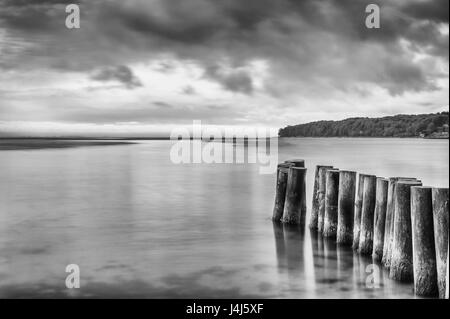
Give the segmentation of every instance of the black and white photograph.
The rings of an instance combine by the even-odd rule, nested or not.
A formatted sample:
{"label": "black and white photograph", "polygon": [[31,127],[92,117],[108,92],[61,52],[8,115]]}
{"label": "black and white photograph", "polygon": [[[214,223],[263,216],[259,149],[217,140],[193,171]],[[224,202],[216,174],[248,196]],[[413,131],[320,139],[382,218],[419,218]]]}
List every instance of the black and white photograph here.
{"label": "black and white photograph", "polygon": [[115,299],[178,300],[175,318],[217,318],[268,317],[269,302],[327,300],[448,299],[449,194],[449,0],[0,0],[0,299]]}

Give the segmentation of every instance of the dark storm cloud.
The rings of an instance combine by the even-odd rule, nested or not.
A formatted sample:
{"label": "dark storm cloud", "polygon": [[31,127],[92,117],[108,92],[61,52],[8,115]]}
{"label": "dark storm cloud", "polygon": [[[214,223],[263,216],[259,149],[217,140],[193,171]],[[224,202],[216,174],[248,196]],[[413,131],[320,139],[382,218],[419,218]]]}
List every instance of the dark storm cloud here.
{"label": "dark storm cloud", "polygon": [[[82,29],[71,32],[62,26],[65,17],[62,6],[66,1],[35,1],[0,0],[0,29],[4,28],[11,35],[33,43],[32,47],[16,55],[21,61],[3,60],[0,56],[0,67],[56,67],[62,69],[86,71],[96,68],[150,60],[163,52],[181,59],[194,61],[205,70],[205,76],[231,91],[250,95],[254,89],[252,78],[241,67],[255,59],[264,59],[270,62],[272,79],[266,92],[277,92],[281,95],[295,87],[309,94],[312,87],[323,85],[325,77],[330,88],[347,90],[357,83],[368,83],[377,85],[396,95],[407,91],[434,90],[436,77],[412,58],[411,52],[425,53],[448,61],[449,36],[439,32],[440,24],[448,22],[448,0],[421,0],[405,1],[389,0],[375,1],[381,8],[381,30],[367,29],[364,24],[366,5],[374,1],[364,0],[172,0],[147,1],[143,0],[121,1],[117,0],[82,2]],[[226,73],[217,68],[217,62],[224,59],[236,69]],[[408,40],[408,50],[401,44],[401,40]],[[37,42],[35,36],[41,36]]]}
{"label": "dark storm cloud", "polygon": [[138,33],[152,35],[165,40],[186,44],[195,43],[202,43],[208,40],[221,26],[220,21],[207,19],[196,19],[196,13],[192,11],[189,15],[182,5],[179,9],[177,4],[172,7],[168,4],[164,4],[168,16],[160,16],[156,13],[151,12],[151,10],[143,10],[139,7],[132,7],[126,6],[117,8],[113,7],[108,8],[107,14],[112,20],[122,24],[125,28]]}
{"label": "dark storm cloud", "polygon": [[[165,0],[148,5],[143,1],[134,1],[135,6],[110,5],[104,8],[105,16],[134,32],[152,35],[156,38],[186,45],[202,44],[218,40],[223,41],[225,46],[247,41],[261,45],[265,38],[260,27],[265,24],[270,24],[272,31],[294,36],[302,31],[297,27],[301,26],[311,33],[311,28],[332,33],[343,37],[369,41],[393,41],[403,38],[414,40],[428,41],[427,45],[440,44],[439,34],[431,33],[438,23],[448,22],[448,0],[414,1],[398,1],[390,0],[378,1],[382,9],[382,32],[375,32],[364,27],[365,11],[366,6],[374,1],[366,0],[245,0],[210,1],[204,0]],[[296,19],[300,23],[286,23],[288,17]]]}
{"label": "dark storm cloud", "polygon": [[417,19],[434,21],[439,22],[449,23],[449,0],[419,1],[415,0],[405,6],[406,13]]}
{"label": "dark storm cloud", "polygon": [[97,81],[103,81],[107,82],[110,81],[117,81],[123,84],[126,88],[131,89],[143,86],[142,85],[141,81],[135,76],[130,68],[122,64],[121,66],[105,68],[93,74],[91,78]]}
{"label": "dark storm cloud", "polygon": [[423,71],[419,68],[412,65],[404,61],[398,60],[394,63],[390,61],[386,63],[382,72],[379,77],[379,79],[385,79],[386,87],[392,95],[398,95],[402,94],[406,90],[418,91],[425,90],[435,90],[438,88],[432,83],[428,82]]}
{"label": "dark storm cloud", "polygon": [[81,4],[84,0],[54,0],[2,0],[0,3],[1,3],[8,6],[25,6],[27,7],[35,5],[59,4]]}
{"label": "dark storm cloud", "polygon": [[40,3],[33,1],[29,3],[24,0],[22,1],[0,1],[0,5],[2,9],[0,12],[0,27],[5,25],[8,31],[30,32],[32,34],[55,31],[58,26],[57,20],[58,12],[60,16],[64,11],[64,6],[56,6],[62,3],[56,2],[44,2]]}
{"label": "dark storm cloud", "polygon": [[223,70],[218,66],[211,66],[206,69],[205,73],[205,77],[212,79],[218,82],[227,90],[234,92],[249,94],[253,93],[253,84],[251,76],[246,72],[242,70],[234,70],[231,72],[227,72]]}

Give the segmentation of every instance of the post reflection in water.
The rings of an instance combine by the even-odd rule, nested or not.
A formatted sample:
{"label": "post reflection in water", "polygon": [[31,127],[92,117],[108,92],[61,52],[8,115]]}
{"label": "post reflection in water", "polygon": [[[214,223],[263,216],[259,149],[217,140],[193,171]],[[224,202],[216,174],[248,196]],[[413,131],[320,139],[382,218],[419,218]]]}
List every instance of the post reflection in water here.
{"label": "post reflection in water", "polygon": [[336,244],[332,239],[323,238],[323,244],[324,252],[323,256],[324,260],[324,266],[322,276],[317,280],[328,286],[335,286],[339,281],[337,270],[337,263]]}
{"label": "post reflection in water", "polygon": [[392,283],[381,266],[373,261],[370,257],[362,256],[355,252],[348,246],[337,245],[334,240],[325,239],[316,232],[295,226],[273,223],[278,271],[281,276],[281,281],[286,280],[287,288],[297,292],[299,298],[383,298],[389,295],[393,289],[400,293],[405,286],[399,288],[398,283]]}
{"label": "post reflection in water", "polygon": [[300,273],[304,270],[304,265],[303,248],[305,232],[299,226],[278,223],[274,222],[273,226],[275,238],[277,261],[280,274],[286,272],[290,275],[294,276]]}
{"label": "post reflection in water", "polygon": [[340,291],[347,291],[356,290],[357,286],[355,283],[355,278],[353,270],[358,268],[354,265],[353,252],[347,247],[341,245],[337,245],[336,249],[337,261],[337,276],[340,280]]}
{"label": "post reflection in water", "polygon": [[374,261],[373,261],[371,257],[354,254],[355,270],[356,268],[355,274],[358,273],[356,280],[356,285],[359,291],[357,292],[364,291],[365,295],[368,295],[373,298],[379,297],[383,297],[385,290],[385,279],[389,283],[389,278],[384,278],[384,272],[382,266]]}
{"label": "post reflection in water", "polygon": [[283,227],[281,223],[273,222],[273,229],[274,233],[275,243],[277,262],[278,269],[280,273],[283,273],[285,269],[287,269],[286,255],[286,251],[284,241],[284,234]]}

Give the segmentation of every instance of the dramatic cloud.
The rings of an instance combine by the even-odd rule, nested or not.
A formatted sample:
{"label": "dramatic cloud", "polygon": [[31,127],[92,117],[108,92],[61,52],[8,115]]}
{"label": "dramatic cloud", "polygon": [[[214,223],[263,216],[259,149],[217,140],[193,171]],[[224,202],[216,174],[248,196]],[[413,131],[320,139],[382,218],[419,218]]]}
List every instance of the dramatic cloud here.
{"label": "dramatic cloud", "polygon": [[251,94],[253,90],[253,85],[251,76],[242,70],[234,70],[228,71],[224,70],[217,66],[211,66],[206,69],[205,76],[217,81],[226,89],[235,92],[239,92],[247,94]]}
{"label": "dramatic cloud", "polygon": [[142,86],[142,84],[139,79],[135,76],[130,68],[126,66],[122,65],[121,66],[106,68],[101,70],[93,75],[92,78],[97,81],[117,81],[123,84],[129,89],[131,89]]}
{"label": "dramatic cloud", "polygon": [[[79,1],[81,12],[81,29],[65,29],[65,5],[74,1],[56,0],[0,0],[0,98],[0,121],[68,121],[89,122],[122,121],[188,122],[198,118],[221,124],[238,124],[282,126],[310,120],[363,116],[440,111],[448,107],[449,0],[382,0],[375,2],[381,7],[381,29],[369,29],[365,27],[366,6],[374,1],[366,0],[118,0]],[[166,108],[152,101],[172,106]]]}

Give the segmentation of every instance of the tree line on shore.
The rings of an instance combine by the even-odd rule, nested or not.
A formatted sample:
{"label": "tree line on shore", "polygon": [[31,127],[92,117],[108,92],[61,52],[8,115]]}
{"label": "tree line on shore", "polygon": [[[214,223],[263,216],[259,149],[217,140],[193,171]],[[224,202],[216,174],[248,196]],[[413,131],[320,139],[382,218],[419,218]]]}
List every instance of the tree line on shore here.
{"label": "tree line on shore", "polygon": [[441,112],[439,113],[412,115],[398,115],[379,118],[351,118],[339,121],[320,121],[284,127],[279,130],[279,137],[423,137],[448,138],[449,124],[449,112]]}

